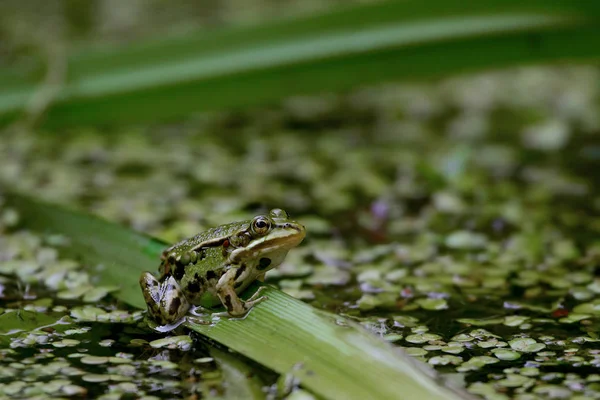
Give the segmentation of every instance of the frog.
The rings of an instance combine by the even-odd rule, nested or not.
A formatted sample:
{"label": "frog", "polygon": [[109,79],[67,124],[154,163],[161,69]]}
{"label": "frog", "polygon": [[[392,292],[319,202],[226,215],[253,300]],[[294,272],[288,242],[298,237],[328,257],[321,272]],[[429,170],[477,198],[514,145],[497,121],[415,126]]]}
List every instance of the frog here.
{"label": "frog", "polygon": [[265,273],[281,264],[291,249],[299,245],[305,237],[306,231],[303,225],[291,219],[285,210],[275,208],[264,214],[258,215],[250,220],[234,222],[218,226],[179,242],[163,251],[160,260],[158,280],[151,272],[145,272],[140,276],[139,282],[147,308],[147,314],[155,329],[162,332],[172,330],[184,321],[189,311],[205,310],[201,305],[207,297],[216,303],[220,302],[226,308],[225,312],[210,314],[219,317],[244,317],[254,306],[267,299],[262,293],[267,287],[261,286],[248,300],[243,300],[238,296],[254,281],[264,281]]}

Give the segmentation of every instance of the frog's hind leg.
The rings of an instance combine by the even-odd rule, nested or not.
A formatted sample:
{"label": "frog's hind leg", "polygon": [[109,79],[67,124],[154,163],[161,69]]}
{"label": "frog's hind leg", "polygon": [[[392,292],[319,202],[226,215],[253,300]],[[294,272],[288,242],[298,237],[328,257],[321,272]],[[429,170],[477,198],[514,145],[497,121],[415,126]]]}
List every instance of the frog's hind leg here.
{"label": "frog's hind leg", "polygon": [[189,309],[190,305],[181,288],[174,277],[170,276],[161,284],[161,293],[160,306],[163,313],[164,319],[168,321],[168,323],[172,323],[183,318]]}
{"label": "frog's hind leg", "polygon": [[[216,292],[223,305],[225,306],[229,315],[235,317],[239,317],[243,316],[255,305],[267,299],[267,296],[261,296],[262,291],[266,289],[265,287],[259,288],[247,301],[241,300],[235,291],[236,283],[240,283],[247,279],[250,272],[246,267],[242,266],[235,268],[230,268],[219,280],[216,286]],[[217,313],[216,316],[225,316],[226,313]]]}
{"label": "frog's hind leg", "polygon": [[190,305],[176,280],[171,276],[160,283],[151,273],[144,273],[140,278],[140,283],[148,309],[149,316],[159,325],[170,325],[182,319],[186,314]]}

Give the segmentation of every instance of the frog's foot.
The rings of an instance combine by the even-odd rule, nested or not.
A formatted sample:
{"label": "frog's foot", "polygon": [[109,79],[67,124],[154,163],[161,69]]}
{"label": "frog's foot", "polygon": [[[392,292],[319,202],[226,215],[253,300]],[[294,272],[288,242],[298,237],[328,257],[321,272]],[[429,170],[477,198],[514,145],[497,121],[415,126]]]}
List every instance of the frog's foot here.
{"label": "frog's foot", "polygon": [[261,296],[262,292],[268,288],[261,286],[246,302],[240,299],[232,288],[224,288],[220,291],[217,287],[217,293],[223,304],[227,309],[227,312],[214,313],[212,316],[219,317],[233,317],[238,318],[243,317],[257,304],[269,298],[266,296]]}
{"label": "frog's foot", "polygon": [[189,311],[186,317],[187,321],[191,323],[202,325],[209,325],[213,323],[212,318],[212,314],[209,309],[205,308],[201,306],[192,306]]}
{"label": "frog's foot", "polygon": [[211,314],[210,310],[204,307],[200,306],[191,306],[189,310],[189,314],[194,317],[203,317]]}
{"label": "frog's foot", "polygon": [[256,291],[251,297],[246,300],[246,303],[251,302],[254,304],[257,304],[269,298],[266,296],[261,296],[261,292],[262,294],[268,288],[265,286],[260,286]]}

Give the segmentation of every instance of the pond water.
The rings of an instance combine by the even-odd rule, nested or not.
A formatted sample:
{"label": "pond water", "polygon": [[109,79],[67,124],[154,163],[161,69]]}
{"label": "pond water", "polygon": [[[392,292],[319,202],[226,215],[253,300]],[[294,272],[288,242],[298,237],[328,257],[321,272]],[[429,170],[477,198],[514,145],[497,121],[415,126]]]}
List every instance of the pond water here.
{"label": "pond water", "polygon": [[[599,398],[600,231],[599,73],[595,67],[523,68],[420,85],[384,85],[342,94],[289,99],[280,105],[232,113],[208,113],[177,124],[49,133],[6,128],[0,142],[0,183],[50,201],[77,207],[172,242],[219,224],[243,218],[273,207],[282,207],[307,226],[308,236],[301,247],[291,252],[283,265],[267,275],[269,282],[309,304],[357,320],[368,329],[425,362],[463,382],[471,392],[489,398]],[[196,338],[178,335],[167,340],[145,329],[140,312],[116,301],[110,294],[116,288],[98,286],[84,263],[67,255],[64,237],[22,231],[16,212],[4,206],[0,211],[0,395],[19,397],[39,395],[119,398],[136,394],[164,398],[195,394],[218,395],[228,378],[226,361]],[[242,363],[235,368],[257,370],[258,387],[276,384],[276,375]],[[11,331],[25,323],[24,332]],[[257,383],[244,381],[247,390]]]}

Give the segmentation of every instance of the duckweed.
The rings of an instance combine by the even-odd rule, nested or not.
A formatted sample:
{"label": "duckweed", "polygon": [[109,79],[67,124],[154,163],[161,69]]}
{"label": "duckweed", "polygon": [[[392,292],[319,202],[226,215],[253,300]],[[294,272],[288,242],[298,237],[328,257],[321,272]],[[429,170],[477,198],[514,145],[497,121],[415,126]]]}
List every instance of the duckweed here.
{"label": "duckweed", "polygon": [[546,346],[545,344],[536,342],[533,338],[519,338],[518,339],[514,339],[508,342],[511,348],[514,350],[527,353],[532,352],[537,352],[545,348]]}
{"label": "duckweed", "polygon": [[[109,219],[173,242],[225,221],[234,220],[272,206],[283,206],[308,226],[309,238],[267,280],[310,304],[354,319],[376,335],[443,372],[462,375],[469,391],[489,399],[520,398],[596,398],[600,392],[598,334],[600,282],[597,269],[600,258],[597,178],[588,172],[598,168],[593,134],[598,130],[598,70],[583,66],[566,68],[518,69],[409,87],[393,84],[320,98],[298,100],[254,112],[215,113],[177,125],[111,129],[111,137],[93,129],[56,136],[6,130],[0,145],[0,183],[24,192],[88,210]],[[94,274],[96,265],[84,265],[68,254],[69,238],[21,230],[17,211],[0,206],[0,360],[0,397],[56,396],[158,398],[208,396],[211,390],[189,382],[221,382],[217,364],[186,332],[164,337],[145,330],[142,312],[116,302],[111,294],[118,288],[99,285]],[[46,376],[47,387],[30,383]]]}
{"label": "duckweed", "polygon": [[180,336],[172,336],[161,339],[155,340],[149,343],[150,346],[154,348],[160,348],[164,347],[166,348],[173,349],[177,348],[184,351],[190,349],[192,342],[192,338],[188,335],[182,335]]}
{"label": "duckweed", "polygon": [[505,349],[493,349],[492,352],[498,359],[503,360],[516,360],[520,358],[522,355],[518,352]]}

